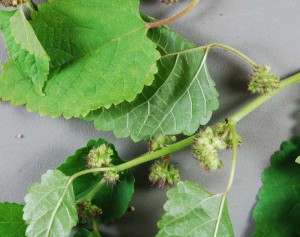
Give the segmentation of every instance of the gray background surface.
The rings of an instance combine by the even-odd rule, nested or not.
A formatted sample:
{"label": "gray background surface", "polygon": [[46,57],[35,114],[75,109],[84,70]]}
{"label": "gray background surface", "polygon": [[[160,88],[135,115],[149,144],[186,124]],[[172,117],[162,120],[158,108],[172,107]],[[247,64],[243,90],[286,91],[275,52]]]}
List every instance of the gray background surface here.
{"label": "gray background surface", "polygon": [[[284,78],[300,70],[300,49],[299,45],[300,33],[300,4],[299,0],[282,1],[278,0],[227,0],[215,1],[203,0],[189,15],[170,25],[171,28],[199,45],[215,42],[225,43],[239,49],[260,64],[272,65],[273,71]],[[22,202],[27,189],[32,183],[40,180],[40,176],[48,169],[53,169],[78,148],[84,146],[89,139],[103,137],[115,144],[120,155],[125,161],[145,152],[146,144],[142,142],[135,144],[129,139],[116,139],[113,134],[96,131],[93,124],[75,119],[67,120],[60,118],[41,117],[36,113],[28,113],[24,107],[13,107],[10,103],[0,101],[0,201]],[[235,231],[237,237],[251,237],[254,225],[251,217],[252,209],[257,199],[257,193],[261,185],[260,176],[262,172],[269,164],[270,155],[279,148],[281,142],[299,134],[299,119],[300,87],[298,85],[285,91],[277,96],[240,122],[237,129],[244,138],[244,142],[239,150],[236,174],[233,187],[229,195],[229,206]],[[157,231],[156,222],[163,213],[163,204],[166,199],[164,190],[156,189],[150,186],[147,177],[150,164],[146,164],[134,169],[136,180],[136,191],[132,204],[136,209],[134,213],[129,213],[118,223],[102,228],[104,237],[153,237]],[[214,50],[209,59],[209,67],[220,94],[220,109],[214,113],[212,121],[222,120],[249,102],[252,98],[246,90],[247,81],[251,70],[231,54],[220,50]],[[222,192],[226,185],[230,163],[230,152],[223,152],[221,156],[225,166],[221,171],[206,173],[198,169],[189,149],[185,149],[175,154],[174,158],[181,170],[181,177],[199,183],[213,192]],[[143,1],[141,9],[150,15],[161,19],[173,15],[187,4],[186,0],[176,6],[168,7],[159,4],[159,0]],[[1,64],[8,58],[1,38],[0,47]],[[15,136],[19,133],[24,134],[24,138],[18,140]]]}

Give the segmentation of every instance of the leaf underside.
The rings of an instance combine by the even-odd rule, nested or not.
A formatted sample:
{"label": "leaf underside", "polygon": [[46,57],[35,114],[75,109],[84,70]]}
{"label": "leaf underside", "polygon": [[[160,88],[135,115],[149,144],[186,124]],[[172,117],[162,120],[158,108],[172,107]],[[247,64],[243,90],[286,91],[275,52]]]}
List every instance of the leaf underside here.
{"label": "leaf underside", "polygon": [[9,100],[16,105],[26,104],[28,111],[39,111],[41,115],[50,115],[54,117],[63,115],[67,118],[80,116],[102,107],[109,107],[113,104],[118,104],[124,101],[132,101],[142,90],[145,85],[150,85],[154,78],[153,74],[157,72],[156,62],[160,56],[155,44],[146,36],[147,31],[145,22],[139,15],[139,0],[91,0],[87,1],[75,0],[51,0],[38,6],[39,10],[32,13],[32,19],[31,24],[38,38],[51,60],[50,65],[50,73],[43,89],[45,96],[41,96],[34,90],[32,81],[18,64],[12,59],[5,63],[3,67],[3,73],[0,77],[0,97],[4,100]]}
{"label": "leaf underside", "polygon": [[32,85],[35,89],[36,93],[43,96],[42,89],[47,78],[49,71],[49,62],[50,60],[47,54],[37,38],[34,31],[22,12],[18,8],[18,10],[9,11],[3,10],[0,11],[0,28],[3,34],[7,49],[10,56],[28,78],[30,78]]}
{"label": "leaf underside", "polygon": [[206,48],[198,48],[192,43],[176,34],[175,32],[166,27],[160,27],[149,31],[148,36],[155,43],[162,56],[158,63],[158,73],[156,74],[154,83],[150,86],[145,87],[141,94],[132,102],[124,102],[118,105],[112,107],[108,110],[104,108],[90,113],[85,119],[90,120],[95,120],[95,127],[100,130],[108,131],[112,130],[117,137],[125,137],[130,136],[135,142],[143,139],[147,140],[154,136],[163,134],[168,135],[173,135],[182,133],[186,135],[191,135],[202,125],[206,124],[210,120],[213,110],[218,108],[217,92],[214,87],[214,83],[209,73],[206,62]]}
{"label": "leaf underside", "polygon": [[[102,209],[103,213],[101,217],[100,222],[105,223],[111,222],[119,218],[126,213],[130,201],[134,192],[134,178],[130,170],[127,170],[122,172],[120,176],[120,180],[114,186],[106,185],[100,189],[93,199],[92,201],[94,205],[96,205]],[[114,165],[119,165],[123,162],[118,155],[113,145],[109,143],[105,140],[100,138],[98,141],[90,140],[86,146],[76,151],[74,155],[67,158],[66,162],[57,168],[66,175],[70,176],[74,174],[83,170],[87,169],[86,165],[86,161],[85,157],[93,147],[98,146],[105,144],[112,149],[114,153],[111,158]],[[88,175],[81,176],[74,180],[73,185],[76,199],[80,198],[85,194],[101,181],[102,177],[101,175],[87,174]]]}
{"label": "leaf underside", "polygon": [[300,137],[296,137],[291,140],[283,143],[280,150],[273,154],[271,158],[271,166],[265,170],[262,176],[263,185],[259,192],[259,200],[253,212],[253,217],[255,221],[254,237],[300,237],[300,166],[295,163],[295,159],[300,155]]}
{"label": "leaf underside", "polygon": [[66,186],[69,178],[59,171],[57,170],[50,170],[42,176],[41,183],[35,184],[30,187],[29,192],[25,197],[26,204],[24,208],[24,212],[23,219],[27,222],[28,226],[26,230],[26,236],[31,237],[68,237],[71,230],[76,224],[78,219],[75,202],[75,198],[72,185]]}
{"label": "leaf underside", "polygon": [[[158,237],[210,237],[214,236],[219,209],[222,197],[221,195],[212,195],[200,186],[189,181],[179,182],[176,187],[167,192],[168,200],[164,206],[166,213],[158,223],[159,233],[155,236]],[[218,231],[216,237],[233,237],[234,235],[232,226],[226,202],[225,207],[224,207]]]}
{"label": "leaf underside", "polygon": [[23,207],[24,206],[13,203],[0,203],[0,237],[17,237],[15,236],[21,237],[25,237],[25,233],[27,225],[26,224],[22,217],[23,217]]}

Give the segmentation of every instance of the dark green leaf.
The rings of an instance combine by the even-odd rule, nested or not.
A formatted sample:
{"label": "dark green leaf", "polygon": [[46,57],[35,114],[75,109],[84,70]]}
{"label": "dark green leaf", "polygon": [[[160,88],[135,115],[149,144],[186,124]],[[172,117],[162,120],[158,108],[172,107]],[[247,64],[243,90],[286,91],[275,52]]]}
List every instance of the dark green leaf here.
{"label": "dark green leaf", "polygon": [[296,137],[289,141],[283,143],[280,150],[275,153],[271,158],[271,166],[264,171],[262,178],[264,184],[259,193],[259,200],[253,212],[253,217],[256,224],[254,234],[255,237],[293,237],[300,236],[300,166],[295,163],[295,159],[300,155],[300,137]]}
{"label": "dark green leaf", "polygon": [[[157,73],[156,61],[160,56],[154,43],[146,36],[147,30],[146,24],[139,14],[139,0],[91,0],[87,1],[77,0],[51,0],[46,3],[41,4],[38,11],[32,13],[32,19],[31,24],[38,38],[51,59],[51,72],[43,90],[46,96],[42,97],[32,91],[32,83],[29,77],[24,74],[22,69],[12,61],[8,62],[3,69],[4,73],[0,79],[0,97],[4,100],[9,100],[14,104],[26,104],[29,111],[38,111],[44,115],[49,114],[54,117],[63,115],[67,118],[85,115],[92,110],[102,107],[109,107],[113,104],[119,104],[125,100],[132,101],[142,90],[145,85],[150,85],[154,78],[153,74]],[[17,72],[11,74],[12,70]]]}
{"label": "dark green leaf", "polygon": [[218,194],[214,195],[210,193],[198,185],[188,181],[184,182],[179,182],[176,187],[167,192],[168,200],[164,206],[166,213],[158,223],[159,232],[156,237],[211,237],[233,237],[234,234],[227,206],[227,202],[223,210],[218,230],[216,236],[215,233],[216,227],[222,195]]}
{"label": "dark green leaf", "polygon": [[162,56],[158,63],[158,74],[156,74],[154,83],[150,87],[145,87],[141,94],[132,102],[124,102],[107,110],[103,108],[93,112],[85,119],[90,120],[95,120],[95,125],[97,129],[107,131],[113,130],[116,137],[125,137],[130,136],[134,141],[138,141],[142,139],[148,139],[154,136],[163,134],[168,135],[180,134],[191,135],[202,125],[206,124],[210,120],[213,110],[218,108],[217,92],[214,87],[214,83],[209,74],[206,62],[207,48],[196,48],[194,44],[178,35],[173,31],[165,27],[161,27],[156,29],[151,29],[148,34],[149,38],[155,43]]}
{"label": "dark green leaf", "polygon": [[0,203],[0,237],[25,237],[25,233],[27,225],[23,219],[23,206],[21,205],[16,204],[12,203]]}
{"label": "dark green leaf", "polygon": [[[92,201],[92,202],[103,210],[103,215],[100,221],[103,223],[111,222],[120,217],[126,212],[134,191],[134,178],[130,170],[122,171],[124,172],[120,175],[120,179],[116,185],[112,186],[105,184],[95,196]],[[76,151],[74,155],[67,158],[66,162],[58,167],[60,171],[69,176],[86,169],[86,161],[85,157],[93,147],[98,146],[105,144],[114,150],[114,154],[111,158],[114,165],[118,165],[124,163],[119,157],[113,145],[109,143],[103,139],[99,139],[98,141],[92,140],[88,142],[87,146]],[[96,185],[99,183],[102,178],[102,175],[87,174],[78,178],[74,180],[73,184],[76,197],[77,200],[84,195]]]}
{"label": "dark green leaf", "polygon": [[76,237],[88,237],[93,233],[88,230],[83,228],[82,228],[73,236]]}

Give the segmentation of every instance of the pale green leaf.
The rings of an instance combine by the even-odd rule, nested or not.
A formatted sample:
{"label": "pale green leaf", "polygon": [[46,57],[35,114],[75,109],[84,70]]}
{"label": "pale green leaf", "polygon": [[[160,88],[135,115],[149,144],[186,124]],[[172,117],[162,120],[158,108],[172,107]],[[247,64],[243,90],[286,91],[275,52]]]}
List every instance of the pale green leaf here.
{"label": "pale green leaf", "polygon": [[0,237],[25,237],[26,224],[22,217],[23,215],[23,207],[24,206],[13,203],[0,203]]}
{"label": "pale green leaf", "polygon": [[49,62],[50,60],[47,54],[38,39],[30,24],[25,17],[22,11],[18,10],[8,11],[2,10],[0,13],[0,28],[3,34],[10,57],[18,64],[26,76],[28,76],[31,80],[38,93],[41,93],[45,82],[49,73]]}
{"label": "pale green leaf", "polygon": [[26,206],[25,204],[23,217],[28,224],[26,231],[26,235],[29,237],[68,237],[73,226],[77,225],[78,218],[76,210],[75,199],[72,184],[68,183],[69,177],[66,176],[61,172],[57,170],[50,170],[41,177],[41,182],[30,187],[29,192],[25,198]]}
{"label": "pale green leaf", "polygon": [[206,124],[210,120],[213,110],[218,108],[217,92],[214,87],[214,83],[209,73],[206,62],[206,48],[195,48],[194,44],[176,34],[175,32],[165,27],[155,29],[151,29],[148,35],[157,46],[162,56],[158,63],[158,71],[154,82],[150,87],[145,87],[141,94],[132,102],[124,102],[107,110],[103,108],[88,115],[86,119],[91,120],[95,120],[95,127],[100,130],[108,131],[113,130],[116,137],[125,137],[130,136],[134,141],[138,141],[142,139],[148,139],[159,134],[169,135],[180,134],[191,135],[202,125]]}
{"label": "pale green leaf", "polygon": [[[179,182],[176,187],[167,192],[168,200],[164,207],[166,213],[158,223],[159,232],[156,237],[214,237],[222,196],[221,194],[215,195],[211,194],[200,186],[191,182],[188,181],[184,182]],[[234,234],[227,206],[227,203],[223,210],[219,226],[216,237],[233,237]]]}
{"label": "pale green leaf", "polygon": [[[14,104],[26,104],[29,111],[38,111],[43,115],[59,116],[63,114],[67,118],[84,115],[103,106],[108,107],[114,104],[119,104],[125,100],[132,101],[142,90],[145,85],[150,85],[154,78],[153,74],[157,72],[156,61],[160,56],[155,44],[146,36],[147,30],[146,24],[139,14],[139,0],[91,0],[87,1],[77,0],[52,0],[39,6],[39,11],[33,12],[31,24],[38,38],[51,59],[51,71],[43,91],[47,95],[43,97],[36,94],[32,89],[32,84],[29,79],[15,63],[9,61],[3,69],[4,73],[0,79],[0,97],[4,100],[9,100]],[[15,75],[7,71],[15,70]]]}

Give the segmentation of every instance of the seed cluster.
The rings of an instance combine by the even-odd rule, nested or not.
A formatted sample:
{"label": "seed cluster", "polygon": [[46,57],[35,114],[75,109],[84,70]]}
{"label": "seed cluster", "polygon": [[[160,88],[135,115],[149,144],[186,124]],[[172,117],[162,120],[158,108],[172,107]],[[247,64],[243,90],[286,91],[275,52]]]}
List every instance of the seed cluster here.
{"label": "seed cluster", "polygon": [[266,65],[260,67],[252,74],[251,79],[251,80],[248,86],[248,90],[254,94],[254,93],[258,93],[263,95],[272,93],[275,90],[279,88],[280,82],[280,78],[270,72],[271,68],[271,67]]}
{"label": "seed cluster", "polygon": [[[90,151],[86,157],[87,161],[87,164],[88,168],[98,168],[113,167],[112,160],[111,156],[114,154],[112,149],[108,146],[105,144],[101,145],[90,150]],[[105,182],[111,185],[115,185],[118,180],[119,180],[120,176],[116,171],[111,170],[109,171],[105,171],[103,174],[103,178]]]}
{"label": "seed cluster", "polygon": [[152,183],[154,185],[161,188],[167,186],[172,186],[176,184],[176,183],[180,181],[179,169],[176,168],[171,164],[166,163],[162,161],[158,162],[156,162],[151,166],[150,171],[149,179]]}
{"label": "seed cluster", "polygon": [[[212,127],[207,127],[199,132],[195,137],[192,147],[195,158],[199,161],[200,166],[206,171],[210,171],[222,168],[223,166],[222,162],[218,156],[218,152],[232,147],[232,134],[230,130],[229,124],[226,122],[222,122]],[[240,136],[237,136],[237,142],[239,145],[242,141]]]}
{"label": "seed cluster", "polygon": [[28,0],[0,0],[0,2],[3,6],[8,7],[17,7],[17,6],[22,4],[27,3]]}

